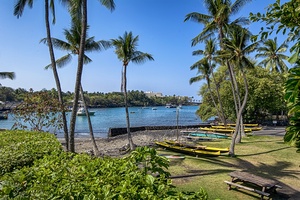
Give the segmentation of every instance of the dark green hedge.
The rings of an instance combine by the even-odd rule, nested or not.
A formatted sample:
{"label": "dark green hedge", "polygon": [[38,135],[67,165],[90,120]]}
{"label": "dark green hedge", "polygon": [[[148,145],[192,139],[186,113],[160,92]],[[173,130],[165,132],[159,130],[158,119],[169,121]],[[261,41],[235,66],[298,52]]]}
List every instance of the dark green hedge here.
{"label": "dark green hedge", "polygon": [[31,166],[34,160],[39,159],[45,156],[55,152],[61,152],[62,148],[61,144],[56,138],[53,134],[47,133],[36,132],[20,131],[0,131],[0,176],[8,172],[10,172],[16,169],[20,169],[26,166]]}

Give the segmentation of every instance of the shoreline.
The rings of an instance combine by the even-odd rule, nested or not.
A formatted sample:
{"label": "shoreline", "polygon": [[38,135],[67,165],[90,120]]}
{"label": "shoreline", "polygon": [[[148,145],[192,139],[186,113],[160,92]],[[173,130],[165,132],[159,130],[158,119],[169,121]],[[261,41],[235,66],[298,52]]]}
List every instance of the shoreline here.
{"label": "shoreline", "polygon": [[[200,129],[167,129],[165,130],[149,130],[132,132],[132,138],[135,145],[140,146],[155,146],[155,141],[170,140],[177,140],[177,132],[180,138],[180,132],[190,130],[197,131]],[[128,144],[127,134],[123,134],[117,136],[105,138],[101,138],[97,137],[95,139],[99,151],[101,155],[106,156],[117,157],[124,154],[124,150]],[[89,137],[76,137],[75,140],[75,153],[86,153],[93,154],[93,146]],[[263,129],[259,131],[253,131],[253,135],[265,135],[278,136],[283,137],[285,133],[285,127],[279,127],[274,126],[270,127],[263,127]],[[64,138],[57,138],[62,144],[65,148],[65,142]]]}

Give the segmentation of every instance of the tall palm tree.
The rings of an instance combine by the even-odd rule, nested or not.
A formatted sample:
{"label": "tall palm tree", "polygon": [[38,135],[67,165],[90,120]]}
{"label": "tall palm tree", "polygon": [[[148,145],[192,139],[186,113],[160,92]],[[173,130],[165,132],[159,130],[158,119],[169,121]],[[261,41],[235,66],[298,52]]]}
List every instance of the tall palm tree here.
{"label": "tall palm tree", "polygon": [[147,60],[154,60],[151,54],[145,53],[142,52],[137,50],[138,42],[139,39],[138,36],[134,37],[131,32],[127,33],[126,31],[123,36],[124,37],[119,36],[118,39],[112,39],[111,42],[112,44],[115,48],[115,52],[119,60],[123,63],[122,78],[122,84],[123,88],[124,98],[126,117],[127,131],[130,148],[132,151],[135,147],[135,146],[132,139],[130,131],[130,124],[128,108],[127,95],[127,76],[126,78],[127,68],[128,64],[131,62],[138,64],[144,63]]}
{"label": "tall palm tree", "polygon": [[[74,100],[72,109],[70,125],[70,138],[69,143],[70,147],[70,151],[73,152],[75,151],[75,137],[74,139],[75,134],[76,114],[78,107],[79,96],[81,85],[81,80],[83,68],[84,60],[85,48],[86,36],[88,20],[87,19],[87,14],[88,10],[87,7],[87,0],[68,0],[70,1],[68,5],[69,6],[69,10],[73,20],[75,19],[81,21],[81,32],[80,37],[81,35],[78,57],[78,63],[76,77],[74,96]],[[115,9],[115,5],[113,0],[100,0],[100,3],[104,6],[112,11]]]}
{"label": "tall palm tree", "polygon": [[[81,25],[80,21],[75,21],[75,19],[72,23],[72,25],[70,30],[66,29],[65,28],[64,33],[66,40],[66,41],[61,40],[56,38],[51,38],[51,39],[53,46],[61,50],[68,51],[69,53],[55,61],[58,67],[62,67],[69,63],[74,55],[78,56],[79,52],[81,36]],[[103,49],[107,49],[110,46],[108,41],[101,41],[95,42],[94,37],[90,37],[86,39],[85,44],[85,52],[99,51]],[[93,130],[85,99],[82,84],[80,84],[80,93],[83,104],[85,108],[89,126],[90,134],[95,154],[98,155],[99,151],[94,138]],[[84,55],[84,61],[83,59],[84,64],[87,64],[93,61],[85,54]],[[42,42],[47,43],[47,38],[45,38],[41,40]],[[45,67],[47,69],[52,66],[51,64]]]}
{"label": "tall palm tree", "polygon": [[219,104],[220,109],[219,110],[217,104],[215,104],[216,108],[220,114],[219,117],[224,124],[226,125],[226,119],[219,91],[219,85],[216,80],[214,74],[213,70],[214,70],[215,62],[220,62],[217,57],[216,54],[217,49],[215,39],[208,38],[210,39],[205,40],[205,49],[203,50],[199,50],[193,51],[192,55],[202,55],[204,56],[203,60],[206,58],[210,67],[210,73],[213,79],[214,84],[215,84],[217,96]]}
{"label": "tall palm tree", "polygon": [[284,61],[288,59],[288,56],[284,55],[283,53],[287,51],[288,46],[286,43],[282,43],[279,47],[277,41],[277,37],[273,38],[275,39],[269,39],[263,42],[262,46],[257,49],[259,53],[257,54],[256,54],[255,58],[265,58],[258,64],[262,64],[265,68],[269,70],[284,73],[288,72],[288,68]]}
{"label": "tall palm tree", "polygon": [[[238,89],[236,79],[234,79],[234,83],[237,94],[237,96],[240,100],[239,101],[239,109],[237,117],[237,122],[236,126],[242,128],[243,126],[242,117],[242,113],[246,105],[247,100],[248,96],[248,83],[246,77],[245,70],[247,69],[254,68],[254,63],[248,58],[249,54],[255,51],[259,43],[253,43],[249,45],[247,44],[249,43],[251,34],[247,29],[239,27],[240,26],[235,26],[230,30],[228,34],[228,38],[224,38],[224,49],[221,51],[220,56],[228,60],[229,64],[233,66],[240,71],[244,81],[245,93],[241,104],[240,93]],[[241,140],[241,134],[237,134],[237,131],[233,136],[234,139],[238,139],[235,141],[240,142]],[[234,154],[234,143],[232,143],[230,151],[233,151],[230,153]],[[240,133],[244,132],[242,130]]]}
{"label": "tall palm tree", "polygon": [[[64,103],[62,95],[62,91],[59,77],[57,71],[57,69],[55,61],[55,57],[53,47],[51,40],[51,33],[49,19],[49,0],[45,0],[44,6],[45,14],[45,21],[49,51],[49,52],[52,68],[53,73],[56,84],[58,95],[58,99],[61,104],[62,107],[64,107]],[[18,17],[18,18],[22,16],[25,6],[28,5],[31,9],[33,6],[33,0],[18,0],[14,8],[14,15]],[[63,108],[62,112],[64,135],[64,136],[66,143],[66,149],[69,150],[69,142],[68,144],[69,139],[68,132],[66,116],[64,109]],[[51,22],[55,23],[55,13],[54,0],[50,0],[50,8],[53,15],[53,21]],[[59,0],[62,2],[66,2],[69,0]]]}
{"label": "tall palm tree", "polygon": [[[237,0],[233,3],[229,0],[204,0],[204,4],[207,9],[208,14],[203,14],[195,12],[191,13],[186,16],[184,21],[191,20],[200,23],[204,25],[203,31],[194,38],[192,40],[192,46],[194,46],[200,42],[212,36],[217,32],[219,40],[221,51],[224,47],[223,42],[227,32],[234,26],[241,25],[249,23],[249,20],[245,18],[239,18],[235,20],[230,23],[230,17],[234,14],[238,13],[240,10],[246,3],[252,0]],[[227,59],[223,62],[227,66],[231,81],[233,98],[235,103],[235,107],[237,115],[238,116],[240,108],[238,101],[237,90],[236,85],[234,85],[234,80],[235,78],[233,73],[234,71]],[[235,131],[236,135],[240,129],[237,125]],[[234,156],[233,151],[230,151],[230,155]],[[232,143],[235,144],[234,139],[232,139]]]}

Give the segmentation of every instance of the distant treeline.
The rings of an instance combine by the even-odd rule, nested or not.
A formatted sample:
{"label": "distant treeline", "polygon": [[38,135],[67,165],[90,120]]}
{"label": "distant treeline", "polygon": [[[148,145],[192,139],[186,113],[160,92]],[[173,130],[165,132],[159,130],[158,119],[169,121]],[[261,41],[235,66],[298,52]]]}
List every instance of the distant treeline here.
{"label": "distant treeline", "polygon": [[[150,97],[146,96],[146,94],[142,91],[137,91],[131,90],[133,91],[128,91],[128,100],[129,106],[142,106],[140,107],[147,106],[163,106],[167,104],[180,105],[191,105],[195,104],[190,97],[175,96],[175,95],[171,96],[155,97],[157,96]],[[124,106],[124,96],[122,92],[109,92],[111,93],[95,92],[91,93],[85,92],[85,97],[89,107],[122,107]],[[0,89],[0,101],[5,103],[12,102],[19,102],[23,101],[27,94],[34,91],[30,90],[30,91],[21,88],[15,89],[8,87],[3,87],[3,85]],[[67,91],[69,92],[63,92],[63,97],[66,103],[72,105],[72,101],[75,93]],[[43,91],[51,93],[56,96],[56,92],[55,88],[50,90],[41,90]]]}

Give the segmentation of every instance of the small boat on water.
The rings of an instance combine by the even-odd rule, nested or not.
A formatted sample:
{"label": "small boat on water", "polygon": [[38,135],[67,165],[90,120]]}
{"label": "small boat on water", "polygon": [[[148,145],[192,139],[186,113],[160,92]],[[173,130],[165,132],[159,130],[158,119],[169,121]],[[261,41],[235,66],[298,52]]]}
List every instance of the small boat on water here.
{"label": "small boat on water", "polygon": [[177,106],[172,104],[166,104],[166,106],[164,107],[169,108],[177,108]]}
{"label": "small boat on water", "polygon": [[8,118],[8,117],[7,113],[0,113],[0,120],[7,120]]}
{"label": "small boat on water", "polygon": [[[86,116],[86,110],[82,107],[80,107],[77,112],[77,116]],[[88,111],[89,113],[89,115],[93,115],[96,113],[93,111]]]}

